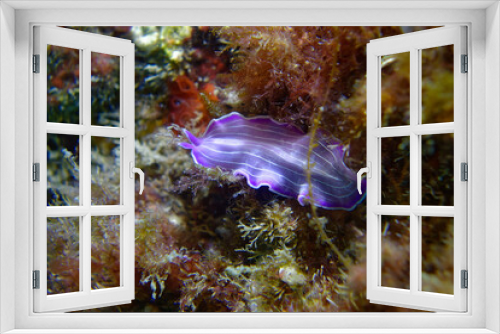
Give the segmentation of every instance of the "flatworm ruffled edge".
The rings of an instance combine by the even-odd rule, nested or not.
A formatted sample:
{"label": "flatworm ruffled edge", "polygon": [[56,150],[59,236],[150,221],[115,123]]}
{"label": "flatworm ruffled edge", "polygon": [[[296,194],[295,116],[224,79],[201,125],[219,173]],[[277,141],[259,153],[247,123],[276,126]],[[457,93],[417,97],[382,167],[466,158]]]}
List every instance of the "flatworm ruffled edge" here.
{"label": "flatworm ruffled edge", "polygon": [[[195,146],[198,146],[204,137],[212,131],[215,125],[229,123],[236,119],[240,120],[243,119],[252,122],[264,121],[266,123],[273,123],[278,126],[285,127],[294,131],[299,135],[306,135],[301,129],[294,125],[280,122],[275,120],[269,116],[257,116],[248,118],[235,111],[220,118],[211,120],[204,133],[200,139],[184,128],[184,133],[191,143],[179,143],[180,146],[186,149],[191,149],[191,155],[195,163],[203,166],[204,164],[199,162],[194,151]],[[309,196],[299,193],[296,197],[293,195],[289,195],[284,192],[280,192],[279,185],[275,185],[271,182],[264,181],[253,184],[252,183],[248,174],[239,169],[234,171],[233,170],[233,175],[240,175],[244,176],[249,186],[254,189],[257,189],[263,186],[267,186],[270,191],[278,195],[288,198],[296,198],[303,207],[304,203],[304,199]],[[341,207],[331,207],[315,199],[314,205],[329,210],[335,210],[352,211],[366,198],[366,191],[364,191],[362,196],[349,208]],[[330,142],[327,144],[335,144],[331,146],[336,146],[336,138],[329,137]],[[318,134],[319,139],[325,140],[325,134],[320,131]],[[362,179],[362,187],[366,189],[366,179]],[[340,147],[336,147],[337,150],[342,151],[344,150]]]}

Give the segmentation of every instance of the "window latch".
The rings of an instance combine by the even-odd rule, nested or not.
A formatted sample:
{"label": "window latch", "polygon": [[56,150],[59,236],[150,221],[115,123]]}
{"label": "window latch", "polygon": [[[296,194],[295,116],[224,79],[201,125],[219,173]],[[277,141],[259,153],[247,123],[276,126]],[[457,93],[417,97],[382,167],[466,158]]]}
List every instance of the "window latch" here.
{"label": "window latch", "polygon": [[134,167],[134,163],[135,162],[131,161],[129,163],[129,177],[132,179],[134,179],[134,175],[135,173],[139,174],[140,184],[140,189],[139,194],[142,194],[144,189],[144,181],[145,175],[143,171],[139,168]]}
{"label": "window latch", "polygon": [[362,174],[366,173],[367,174],[367,178],[371,178],[371,162],[367,162],[367,167],[363,168],[360,169],[357,173],[357,187],[359,194],[362,194],[361,186]]}

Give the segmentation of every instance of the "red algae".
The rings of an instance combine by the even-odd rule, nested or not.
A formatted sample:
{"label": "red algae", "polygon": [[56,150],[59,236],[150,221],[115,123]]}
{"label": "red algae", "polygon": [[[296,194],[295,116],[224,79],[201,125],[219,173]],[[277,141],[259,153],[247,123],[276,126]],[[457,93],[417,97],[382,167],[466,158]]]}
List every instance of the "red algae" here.
{"label": "red algae", "polygon": [[[164,117],[164,124],[174,123],[182,127],[198,128],[202,132],[207,125],[210,119],[208,112],[204,105],[200,96],[200,93],[193,82],[186,76],[178,76],[175,80],[168,85],[169,90],[168,111]],[[209,86],[208,95],[210,96],[214,96],[214,89]]]}
{"label": "red algae", "polygon": [[[338,125],[334,105],[342,96],[350,96],[353,92],[353,87],[355,80],[364,76],[366,67],[365,62],[365,45],[371,39],[381,37],[383,28],[377,27],[225,27],[215,29],[234,52],[232,73],[222,76],[228,81],[227,88],[231,89],[239,96],[238,111],[245,114],[268,114],[277,120],[295,124],[302,127],[310,125],[312,112],[319,106],[326,108],[324,122],[328,131]],[[388,35],[401,33],[398,28],[386,28],[383,34]],[[327,96],[328,105],[323,104],[325,95]]]}

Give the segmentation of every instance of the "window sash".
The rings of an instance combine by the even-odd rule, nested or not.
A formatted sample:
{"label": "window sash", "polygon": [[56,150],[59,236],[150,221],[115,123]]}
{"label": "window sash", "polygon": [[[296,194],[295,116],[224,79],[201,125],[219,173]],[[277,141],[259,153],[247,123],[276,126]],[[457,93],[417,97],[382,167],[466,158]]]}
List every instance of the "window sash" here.
{"label": "window sash", "polygon": [[[134,81],[134,46],[130,41],[67,29],[41,26],[35,27],[34,46],[35,53],[40,55],[40,73],[34,74],[34,134],[34,162],[40,162],[40,182],[34,183],[34,270],[40,270],[40,289],[34,289],[34,312],[68,311],[128,303],[134,298],[134,267],[135,263],[134,254],[135,204],[134,180],[129,177],[129,162],[135,163]],[[47,45],[53,45],[80,50],[79,124],[55,123],[47,122]],[[79,217],[79,291],[51,295],[47,295],[47,221],[48,217]],[[47,207],[47,134],[79,135],[80,165],[79,189],[80,187],[79,205],[73,206]],[[91,125],[91,51],[120,57],[120,126],[115,128]],[[91,217],[115,215],[120,216],[120,287],[91,290]],[[91,204],[91,140],[93,136],[111,137],[120,139],[120,205],[110,205],[96,206]]]}
{"label": "window sash", "polygon": [[[467,183],[460,180],[460,162],[467,162],[466,123],[467,96],[466,91],[467,76],[461,73],[461,54],[467,54],[465,39],[466,33],[465,27],[454,26],[434,29],[371,41],[367,47],[367,161],[372,165],[372,177],[367,182],[367,298],[374,303],[427,310],[456,311],[465,312],[467,308],[467,289],[461,289],[460,280],[460,271],[467,268],[467,224]],[[454,123],[419,124],[421,87],[420,80],[420,50],[423,49],[454,44]],[[420,291],[421,285],[422,260],[420,222],[422,216],[454,217],[454,295],[449,295]],[[454,133],[454,182],[455,202],[453,207],[439,207],[418,205],[421,192],[421,157],[420,136],[426,134],[443,134]],[[381,104],[380,100],[381,76],[380,56],[396,54],[403,52],[410,52],[410,126],[381,127]],[[410,217],[410,290],[405,290],[381,286],[382,247],[381,222],[381,215],[404,215]],[[410,205],[381,205],[381,138],[410,136]]]}

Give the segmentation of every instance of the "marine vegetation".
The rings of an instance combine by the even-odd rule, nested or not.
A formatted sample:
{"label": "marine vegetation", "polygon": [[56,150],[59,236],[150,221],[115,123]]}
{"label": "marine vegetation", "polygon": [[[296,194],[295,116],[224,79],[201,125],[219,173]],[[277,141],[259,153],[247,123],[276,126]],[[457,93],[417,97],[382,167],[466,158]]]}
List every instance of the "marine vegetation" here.
{"label": "marine vegetation", "polygon": [[[353,173],[366,164],[366,45],[370,40],[430,27],[297,27],[72,27],[76,29],[133,40],[136,48],[136,115],[136,163],[146,174],[144,194],[136,196],[135,265],[135,298],[131,304],[88,310],[84,312],[331,312],[410,311],[405,309],[371,304],[366,298],[366,203],[357,193]],[[78,241],[79,219],[51,219],[48,229],[49,294],[78,290]],[[448,292],[453,265],[453,222],[439,217],[424,222],[423,275],[427,291]],[[54,205],[71,205],[78,196],[78,139],[61,136],[48,141],[49,164],[65,171],[49,177],[48,201]],[[92,271],[94,288],[105,289],[119,283],[119,236],[115,217],[95,219],[92,235]],[[92,195],[94,203],[109,203],[119,199],[119,149],[114,141],[100,139],[93,142],[92,157]],[[53,49],[54,68],[50,75],[49,116],[76,118],[74,104],[78,96],[75,76],[77,62],[71,63],[68,50]],[[407,256],[409,223],[402,217],[388,217],[383,224],[384,283],[404,287],[409,260]],[[383,197],[388,205],[406,197],[407,159],[408,145],[402,140],[384,141]],[[422,150],[434,179],[423,193],[428,203],[446,203],[453,190],[437,186],[450,179],[449,154],[439,155],[435,149],[437,144],[449,148],[450,140],[434,136],[423,140]],[[102,69],[91,78],[101,97],[93,100],[93,105],[102,107],[94,119],[111,124],[117,120],[109,106],[115,83],[109,61],[106,57],[95,60]],[[443,98],[435,78],[449,83],[449,69],[439,65],[449,58],[449,51],[435,50],[423,58],[440,72],[430,74],[423,88],[430,94],[425,119],[436,119],[433,113],[452,112],[452,104],[444,111],[431,108]],[[403,59],[391,55],[384,64],[385,88],[404,96],[408,77]],[[384,112],[388,121],[401,124],[405,121],[404,97],[386,101]],[[233,151],[228,149],[238,141],[244,146]],[[62,78],[71,78],[72,84],[61,83]],[[258,177],[255,172],[257,168],[267,171]],[[294,180],[290,183],[282,182],[282,177]],[[244,160],[246,166],[242,169],[237,163]],[[390,190],[397,185],[400,192]]]}
{"label": "marine vegetation", "polygon": [[192,81],[187,76],[178,76],[174,81],[169,84],[169,93],[170,93],[168,105],[169,113],[165,113],[164,118],[164,123],[169,124],[174,123],[184,128],[197,129],[200,131],[204,130],[210,119],[209,113],[202,100],[202,93],[210,101],[217,101],[217,97],[213,93],[213,85],[209,84],[204,85],[202,92],[199,92]]}

